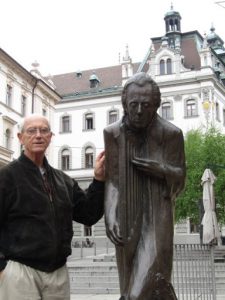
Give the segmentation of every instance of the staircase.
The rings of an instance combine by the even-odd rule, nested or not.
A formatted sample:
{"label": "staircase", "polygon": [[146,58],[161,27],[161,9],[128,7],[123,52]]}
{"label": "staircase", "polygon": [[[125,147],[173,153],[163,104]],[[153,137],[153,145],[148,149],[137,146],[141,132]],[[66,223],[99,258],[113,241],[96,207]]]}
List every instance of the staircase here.
{"label": "staircase", "polygon": [[71,292],[71,294],[119,294],[119,283],[117,267],[115,259],[110,260],[107,255],[103,258],[102,256],[101,258],[97,257],[93,259],[86,259],[82,261],[74,262],[68,262],[67,264],[69,269]]}
{"label": "staircase", "polygon": [[[71,291],[72,294],[115,294],[119,295],[119,284],[117,267],[114,255],[102,255],[98,256],[74,261],[68,261],[68,265],[70,277]],[[216,290],[217,300],[225,300],[225,247],[223,246],[221,247],[216,247],[214,251],[214,263],[213,267],[215,274],[215,286]],[[191,276],[191,272],[189,278],[183,284],[186,286],[192,285],[196,285],[195,280]],[[177,279],[176,277],[180,274],[177,274],[178,270],[174,269],[174,273],[173,277],[175,290],[177,287]],[[203,277],[202,281],[202,285],[204,285],[205,280]],[[199,280],[197,286],[201,284]],[[209,272],[211,270],[205,270]]]}

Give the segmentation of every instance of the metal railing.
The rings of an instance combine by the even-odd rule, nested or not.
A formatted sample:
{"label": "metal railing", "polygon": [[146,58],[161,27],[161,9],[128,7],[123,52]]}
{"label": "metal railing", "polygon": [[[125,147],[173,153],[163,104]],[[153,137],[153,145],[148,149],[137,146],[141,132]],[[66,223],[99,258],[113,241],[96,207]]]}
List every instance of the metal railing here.
{"label": "metal railing", "polygon": [[179,300],[215,300],[216,298],[215,278],[214,263],[214,248],[208,245],[188,244],[183,244],[179,245],[174,245],[174,256],[173,265],[172,282],[176,293]]}
{"label": "metal railing", "polygon": [[[215,270],[214,269],[214,247],[208,245],[194,244],[176,244],[174,247],[174,254],[172,278],[172,282],[177,296],[179,300],[216,300]],[[84,243],[77,244],[73,249],[73,253],[71,257],[76,260],[76,259],[91,258],[97,256],[99,257],[107,255],[114,255],[115,251],[114,247],[110,242],[106,241],[101,246],[97,246],[94,242],[91,247],[87,247]]]}

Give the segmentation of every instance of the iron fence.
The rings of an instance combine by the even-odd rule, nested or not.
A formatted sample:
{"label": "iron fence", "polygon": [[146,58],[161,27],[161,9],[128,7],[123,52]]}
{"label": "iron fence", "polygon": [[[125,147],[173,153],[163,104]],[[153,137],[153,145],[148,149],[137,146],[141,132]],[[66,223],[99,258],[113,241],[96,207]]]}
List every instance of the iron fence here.
{"label": "iron fence", "polygon": [[[194,244],[176,244],[174,247],[174,254],[172,278],[172,282],[176,293],[179,300],[216,300],[216,286],[215,281],[214,258],[214,247],[208,245]],[[103,257],[107,255],[114,255],[114,246],[110,242],[106,241],[104,245],[98,246],[94,242],[91,247],[87,247],[84,243],[77,244],[73,249],[73,253],[71,257],[74,259],[79,259],[95,257]]]}
{"label": "iron fence", "polygon": [[173,267],[172,280],[177,296],[179,300],[215,300],[216,298],[215,278],[214,263],[214,248],[208,245],[188,244],[179,244],[174,246],[174,254]]}

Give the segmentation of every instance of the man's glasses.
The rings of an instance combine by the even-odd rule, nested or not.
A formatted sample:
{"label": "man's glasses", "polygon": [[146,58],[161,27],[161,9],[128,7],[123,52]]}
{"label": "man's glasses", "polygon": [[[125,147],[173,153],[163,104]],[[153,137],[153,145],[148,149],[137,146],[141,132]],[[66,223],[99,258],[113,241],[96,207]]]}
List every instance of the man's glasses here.
{"label": "man's glasses", "polygon": [[33,127],[35,128],[29,128],[23,131],[30,136],[35,135],[39,132],[40,134],[44,136],[49,134],[51,132],[49,128],[45,127],[46,128],[37,128]]}

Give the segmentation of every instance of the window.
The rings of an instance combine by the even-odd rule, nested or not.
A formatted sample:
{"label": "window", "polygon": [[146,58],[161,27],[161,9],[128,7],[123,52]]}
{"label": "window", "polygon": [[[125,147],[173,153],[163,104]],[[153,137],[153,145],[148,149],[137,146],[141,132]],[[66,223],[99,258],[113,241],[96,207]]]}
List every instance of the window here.
{"label": "window", "polygon": [[11,137],[12,139],[11,134],[11,130],[10,129],[6,129],[5,134],[5,147],[9,150],[11,150]]}
{"label": "window", "polygon": [[172,62],[170,58],[168,58],[167,61],[167,74],[172,74]]}
{"label": "window", "polygon": [[89,81],[90,79],[90,88],[97,88],[99,85],[100,81],[96,74],[94,73],[90,76]]}
{"label": "window", "polygon": [[172,61],[169,57],[166,61],[162,59],[161,61],[160,59],[160,75],[171,74],[172,74]]}
{"label": "window", "polygon": [[23,94],[21,97],[21,113],[23,117],[26,115],[26,104],[27,100],[25,96]]}
{"label": "window", "polygon": [[108,124],[111,124],[117,121],[118,119],[118,111],[114,110],[110,111],[109,110],[108,119]]}
{"label": "window", "polygon": [[46,108],[42,108],[42,115],[46,117],[47,116],[47,112]]}
{"label": "window", "polygon": [[89,226],[84,225],[84,236],[92,236],[92,228],[93,227]]}
{"label": "window", "polygon": [[61,120],[62,124],[62,132],[67,133],[65,132],[70,132],[71,130],[70,131],[71,126],[70,126],[71,124],[70,123],[71,119],[69,115],[65,115],[67,116],[63,116]]}
{"label": "window", "polygon": [[165,75],[165,64],[164,60],[161,60],[160,63],[160,75]]}
{"label": "window", "polygon": [[100,83],[98,81],[94,79],[95,80],[90,80],[90,88],[94,88],[98,87],[98,83]]}
{"label": "window", "polygon": [[225,109],[223,109],[223,126],[225,126]]}
{"label": "window", "polygon": [[171,103],[169,102],[165,102],[163,103],[162,104],[162,118],[167,119],[171,119],[172,117],[172,110]]}
{"label": "window", "polygon": [[12,106],[12,87],[8,84],[7,83],[6,98],[6,105],[11,106]]}
{"label": "window", "polygon": [[87,147],[85,150],[85,168],[93,168],[93,151],[92,147]]}
{"label": "window", "polygon": [[216,107],[215,105],[216,113],[216,120],[219,121],[220,121],[220,115],[219,108],[219,104],[220,103],[216,102]]}
{"label": "window", "polygon": [[186,101],[186,117],[198,116],[197,115],[197,109],[196,100],[192,99],[190,99]]}
{"label": "window", "polygon": [[70,168],[70,153],[69,149],[64,149],[63,151],[62,149],[61,156],[61,166],[62,170],[69,170]]}
{"label": "window", "polygon": [[89,113],[85,115],[85,129],[88,130],[92,129],[94,128],[93,123],[93,114],[91,113]]}
{"label": "window", "polygon": [[88,168],[93,168],[94,164],[94,159],[96,156],[96,149],[94,144],[90,142],[89,142],[84,145],[83,145],[82,149],[81,164],[82,168],[85,168],[90,169]]}

